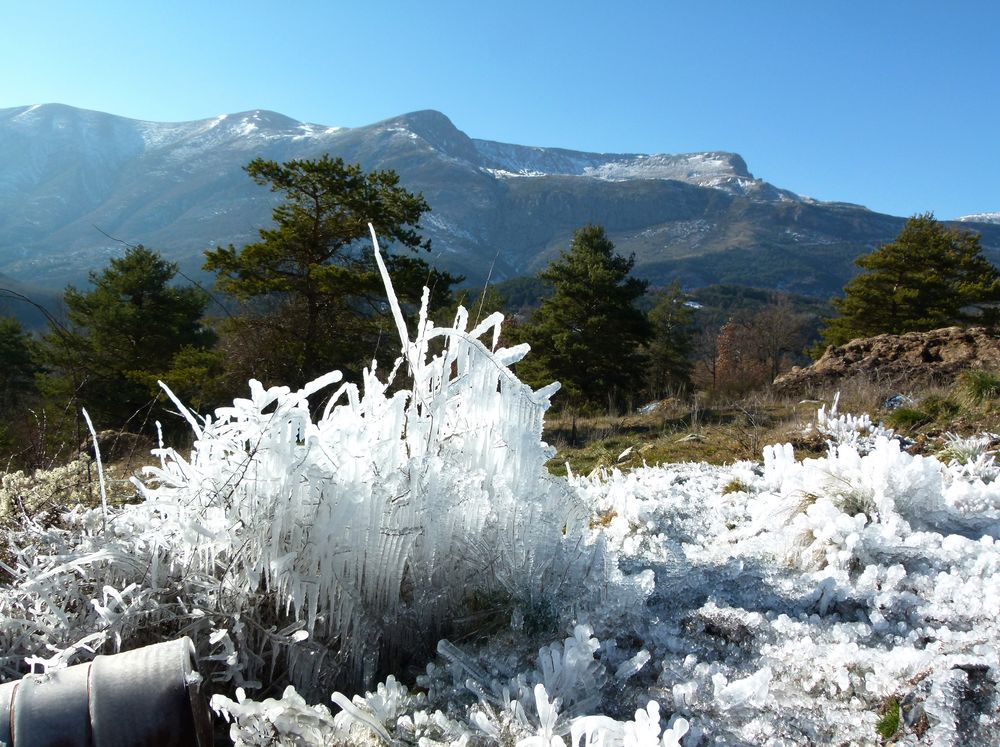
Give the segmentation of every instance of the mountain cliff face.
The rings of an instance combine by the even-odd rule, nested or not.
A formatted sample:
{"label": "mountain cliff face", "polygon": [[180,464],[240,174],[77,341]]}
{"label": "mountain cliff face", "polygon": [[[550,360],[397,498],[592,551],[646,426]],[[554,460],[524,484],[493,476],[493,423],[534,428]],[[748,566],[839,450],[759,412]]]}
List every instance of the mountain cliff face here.
{"label": "mountain cliff face", "polygon": [[[204,248],[251,242],[268,222],[277,196],[254,184],[241,168],[253,158],[315,158],[327,152],[368,169],[395,169],[408,189],[422,193],[433,210],[421,223],[433,243],[432,262],[480,283],[493,266],[494,279],[536,272],[567,246],[573,229],[590,222],[603,224],[622,253],[636,253],[636,272],[659,284],[677,276],[689,287],[716,282],[736,282],[824,295],[838,291],[852,272],[853,257],[896,235],[904,219],[875,213],[853,204],[816,202],[753,177],[740,155],[718,152],[673,155],[601,154],[499,143],[469,138],[438,111],[420,111],[359,128],[339,128],[299,122],[274,112],[259,110],[182,123],[146,122],[54,104],[0,110],[0,272],[19,280],[56,288],[82,279],[123,249],[121,242],[142,243],[179,262],[186,273],[198,274]],[[1000,226],[975,221],[989,250],[1000,253]]]}

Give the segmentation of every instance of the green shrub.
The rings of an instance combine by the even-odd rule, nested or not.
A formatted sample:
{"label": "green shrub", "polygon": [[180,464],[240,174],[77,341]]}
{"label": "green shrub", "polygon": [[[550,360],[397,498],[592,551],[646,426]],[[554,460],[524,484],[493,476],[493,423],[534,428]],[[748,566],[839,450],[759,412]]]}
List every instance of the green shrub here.
{"label": "green shrub", "polygon": [[888,414],[886,418],[887,425],[896,430],[903,431],[913,430],[932,421],[933,417],[923,410],[914,408],[900,407]]}
{"label": "green shrub", "polygon": [[980,369],[973,369],[965,372],[961,375],[956,388],[963,401],[969,405],[981,405],[988,401],[1000,398],[1000,377],[995,373]]}
{"label": "green shrub", "polygon": [[937,394],[932,394],[923,398],[920,403],[921,409],[928,414],[931,420],[936,421],[953,421],[960,413],[962,409],[958,402],[951,398]]}
{"label": "green shrub", "polygon": [[727,483],[722,489],[721,494],[725,495],[738,492],[743,492],[750,493],[751,487],[741,480],[734,478]]}

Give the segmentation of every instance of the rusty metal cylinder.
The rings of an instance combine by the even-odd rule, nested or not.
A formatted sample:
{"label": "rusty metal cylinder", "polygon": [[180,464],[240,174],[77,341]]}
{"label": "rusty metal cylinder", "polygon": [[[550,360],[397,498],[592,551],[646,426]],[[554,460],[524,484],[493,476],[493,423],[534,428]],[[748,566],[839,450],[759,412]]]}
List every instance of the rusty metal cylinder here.
{"label": "rusty metal cylinder", "polygon": [[97,657],[91,662],[48,673],[27,675],[22,679],[0,685],[0,741],[12,747],[210,747],[212,740],[211,716],[193,662],[194,647],[190,639],[185,637],[114,655]]}

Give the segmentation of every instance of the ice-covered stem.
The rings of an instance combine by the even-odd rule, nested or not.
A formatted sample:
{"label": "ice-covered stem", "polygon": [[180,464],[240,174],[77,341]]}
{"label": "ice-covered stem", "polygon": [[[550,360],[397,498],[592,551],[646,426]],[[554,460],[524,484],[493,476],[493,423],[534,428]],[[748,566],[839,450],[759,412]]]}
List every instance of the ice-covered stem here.
{"label": "ice-covered stem", "polygon": [[[404,318],[396,296],[393,291],[391,281],[387,267],[382,257],[376,233],[373,225],[369,223],[368,225],[373,244],[375,260],[384,285],[387,290],[389,305],[400,339],[402,355],[407,358],[409,351],[409,340]],[[422,310],[426,310],[426,302],[422,306]]]}
{"label": "ice-covered stem", "polygon": [[90,417],[86,409],[82,407],[82,414],[92,437],[98,474],[104,528],[106,531],[108,513],[106,492],[102,461],[97,435]]}

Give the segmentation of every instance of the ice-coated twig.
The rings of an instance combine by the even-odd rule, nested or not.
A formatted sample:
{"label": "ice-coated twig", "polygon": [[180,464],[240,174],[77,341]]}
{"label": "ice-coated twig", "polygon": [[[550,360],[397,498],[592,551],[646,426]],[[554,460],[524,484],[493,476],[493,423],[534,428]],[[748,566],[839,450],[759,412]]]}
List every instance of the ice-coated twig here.
{"label": "ice-coated twig", "polygon": [[106,532],[108,516],[107,498],[101,454],[96,432],[90,417],[86,409],[82,407],[82,414],[86,423],[92,438],[98,474],[100,496],[101,500],[103,524],[104,529]]}

